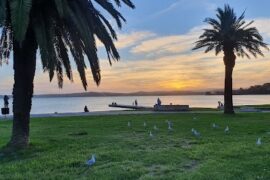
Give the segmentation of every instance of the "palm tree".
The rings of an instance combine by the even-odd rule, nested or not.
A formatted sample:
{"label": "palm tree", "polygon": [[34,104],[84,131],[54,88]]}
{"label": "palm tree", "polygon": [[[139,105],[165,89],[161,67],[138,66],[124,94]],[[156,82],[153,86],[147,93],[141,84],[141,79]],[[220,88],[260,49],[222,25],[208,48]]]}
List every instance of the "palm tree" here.
{"label": "palm tree", "polygon": [[233,9],[229,5],[225,5],[224,9],[218,8],[217,11],[217,19],[207,18],[204,21],[211,26],[211,29],[204,29],[204,33],[200,36],[193,50],[202,48],[206,48],[205,53],[207,53],[213,49],[217,55],[223,51],[224,55],[223,59],[225,66],[225,76],[224,99],[225,104],[224,111],[225,114],[234,114],[232,94],[233,94],[232,85],[232,77],[233,69],[235,65],[236,56],[241,57],[245,57],[250,58],[249,53],[256,58],[258,54],[259,55],[263,56],[263,53],[260,48],[261,47],[268,49],[267,44],[263,42],[263,38],[255,27],[249,27],[254,22],[245,23],[244,16],[245,12],[239,17],[237,17]]}
{"label": "palm tree", "polygon": [[13,50],[14,60],[14,74],[13,101],[13,126],[11,139],[8,145],[14,147],[21,148],[26,147],[29,143],[29,130],[30,112],[31,108],[36,64],[36,54],[39,47],[44,72],[48,72],[50,81],[56,75],[59,87],[63,88],[63,77],[65,73],[70,81],[73,80],[71,64],[68,52],[71,52],[81,79],[83,87],[87,89],[87,81],[85,71],[87,66],[84,57],[86,56],[89,62],[94,80],[98,86],[101,78],[99,60],[97,53],[96,38],[103,43],[107,53],[109,61],[114,60],[119,60],[120,57],[116,48],[113,40],[117,40],[117,36],[115,30],[105,16],[95,7],[98,6],[110,15],[116,22],[120,29],[125,19],[116,8],[124,4],[131,8],[135,8],[131,0],[114,0],[112,4],[110,0],[0,0],[0,25],[2,32],[0,42],[0,63],[4,62],[9,59],[11,51]]}

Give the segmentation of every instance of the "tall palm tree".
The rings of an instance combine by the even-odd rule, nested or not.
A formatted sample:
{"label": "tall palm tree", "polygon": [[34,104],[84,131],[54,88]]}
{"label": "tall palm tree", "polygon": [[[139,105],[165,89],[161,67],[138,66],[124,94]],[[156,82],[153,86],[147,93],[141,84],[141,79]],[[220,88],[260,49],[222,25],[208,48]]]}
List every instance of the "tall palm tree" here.
{"label": "tall palm tree", "polygon": [[213,49],[217,55],[223,51],[224,55],[223,59],[225,67],[225,76],[224,99],[225,104],[224,111],[225,114],[232,114],[234,113],[232,96],[233,92],[232,87],[232,77],[233,69],[235,65],[236,56],[241,57],[245,57],[250,58],[249,53],[256,58],[258,54],[259,55],[263,56],[263,53],[260,48],[261,47],[268,49],[267,44],[263,42],[263,38],[255,27],[250,27],[253,21],[246,23],[244,19],[244,13],[239,17],[237,17],[233,9],[229,5],[225,5],[224,9],[218,8],[217,11],[217,19],[210,18],[206,18],[205,21],[207,23],[211,26],[211,29],[204,29],[204,33],[200,36],[193,50],[202,48],[206,48],[205,53],[207,53]]}
{"label": "tall palm tree", "polygon": [[98,86],[101,78],[100,72],[99,59],[97,54],[96,39],[99,39],[103,44],[106,50],[109,61],[114,60],[119,60],[120,57],[116,48],[113,40],[117,40],[117,36],[115,30],[105,16],[95,7],[98,6],[110,15],[116,22],[120,29],[125,19],[116,8],[124,4],[131,8],[135,8],[131,0],[115,0],[112,2],[109,0],[0,0],[0,25],[2,32],[0,42],[0,63],[7,61],[12,50],[14,55],[14,73],[13,102],[13,126],[11,139],[9,143],[10,146],[21,148],[27,146],[29,142],[29,130],[30,112],[31,108],[36,64],[36,54],[39,47],[44,72],[48,72],[51,81],[55,75],[57,78],[59,87],[63,88],[63,79],[64,73],[72,81],[73,79],[71,66],[68,52],[71,52],[81,79],[83,87],[87,89],[87,80],[85,72],[87,66],[84,57],[86,56],[89,62],[94,80]]}

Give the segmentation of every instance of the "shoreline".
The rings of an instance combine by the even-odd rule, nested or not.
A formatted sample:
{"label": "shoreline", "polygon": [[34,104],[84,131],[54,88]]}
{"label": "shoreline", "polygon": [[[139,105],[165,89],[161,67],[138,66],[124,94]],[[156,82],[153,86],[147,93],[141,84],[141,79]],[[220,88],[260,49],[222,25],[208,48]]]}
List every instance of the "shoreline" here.
{"label": "shoreline", "polygon": [[[58,117],[77,117],[98,116],[102,116],[121,115],[136,115],[155,114],[185,114],[183,113],[191,114],[204,113],[217,114],[221,114],[224,112],[222,111],[206,111],[202,110],[188,111],[158,111],[160,112],[154,111],[135,111],[137,110],[131,111],[133,110],[128,111],[122,110],[118,110],[120,111],[100,111],[86,112],[88,113],[82,112],[76,112],[56,113],[52,113],[36,114],[32,114],[31,113],[30,118],[48,118],[53,117],[51,118]],[[0,119],[0,121],[3,121],[12,120],[13,116],[14,115],[2,116],[1,114]],[[238,113],[270,113],[270,111],[251,112],[247,112],[235,111]]]}
{"label": "shoreline", "polygon": [[[133,110],[128,111],[122,110],[118,110],[120,111],[100,111],[86,112],[88,113],[82,112],[75,112],[57,113],[53,113],[35,114],[31,114],[30,117],[33,118],[40,118],[59,117],[71,117],[90,116],[101,116],[120,115],[134,115],[157,114],[168,114],[187,113],[223,113],[220,111],[181,111],[183,112],[177,111],[164,111],[160,112],[154,111],[131,111]],[[1,115],[0,117],[0,121],[8,120],[12,120],[13,116],[14,115],[9,115],[5,117]]]}

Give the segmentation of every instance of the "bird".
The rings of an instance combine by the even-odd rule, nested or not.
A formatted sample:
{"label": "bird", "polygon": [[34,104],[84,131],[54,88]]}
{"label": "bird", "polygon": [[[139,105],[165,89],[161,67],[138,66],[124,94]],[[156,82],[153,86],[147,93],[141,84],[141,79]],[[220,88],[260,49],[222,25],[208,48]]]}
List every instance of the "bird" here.
{"label": "bird", "polygon": [[194,135],[194,136],[199,137],[201,136],[199,132],[195,130]]}
{"label": "bird", "polygon": [[153,135],[151,131],[149,133],[150,138],[151,137],[153,137]]}
{"label": "bird", "polygon": [[92,155],[91,159],[89,159],[86,163],[86,165],[91,166],[95,164],[96,160],[95,155]]}
{"label": "bird", "polygon": [[145,121],[143,125],[145,128],[147,125]]}
{"label": "bird", "polygon": [[197,118],[198,117],[193,117],[193,120],[196,120]]}
{"label": "bird", "polygon": [[256,145],[260,146],[262,144],[261,139],[262,138],[258,138],[256,142]]}
{"label": "bird", "polygon": [[129,121],[128,123],[128,127],[131,127],[131,123]]}
{"label": "bird", "polygon": [[227,126],[224,131],[225,133],[229,133],[229,127]]}
{"label": "bird", "polygon": [[193,135],[197,137],[200,137],[201,135],[198,131],[193,128],[192,127],[192,131],[191,129]]}
{"label": "bird", "polygon": [[174,130],[173,129],[170,123],[168,125],[168,130],[170,131]]}
{"label": "bird", "polygon": [[213,122],[212,127],[215,129],[219,127],[219,126],[214,123]]}
{"label": "bird", "polygon": [[167,121],[169,127],[170,125],[172,128],[173,124],[172,121]]}
{"label": "bird", "polygon": [[157,126],[155,124],[153,128],[154,130],[158,130]]}

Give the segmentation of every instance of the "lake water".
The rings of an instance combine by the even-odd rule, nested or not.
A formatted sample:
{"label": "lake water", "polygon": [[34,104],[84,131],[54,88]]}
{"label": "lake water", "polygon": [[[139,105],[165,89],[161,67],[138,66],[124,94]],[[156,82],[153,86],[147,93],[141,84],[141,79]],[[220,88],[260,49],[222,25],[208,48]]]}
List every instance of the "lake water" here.
{"label": "lake water", "polygon": [[[116,102],[119,104],[132,105],[132,103],[136,98],[139,105],[144,106],[153,106],[156,102],[158,96],[126,96],[124,97],[68,97],[46,98],[33,98],[32,114],[54,113],[55,112],[61,113],[68,112],[82,112],[85,105],[87,105],[90,111],[103,111],[122,110],[124,109],[112,108],[108,107],[108,104],[111,104],[112,102]],[[209,107],[216,108],[218,100],[223,102],[223,96],[217,96],[195,95],[189,96],[159,96],[163,104],[186,104],[192,107]],[[234,96],[234,105],[249,105],[266,104],[270,104],[270,95],[242,95],[240,96]]]}

